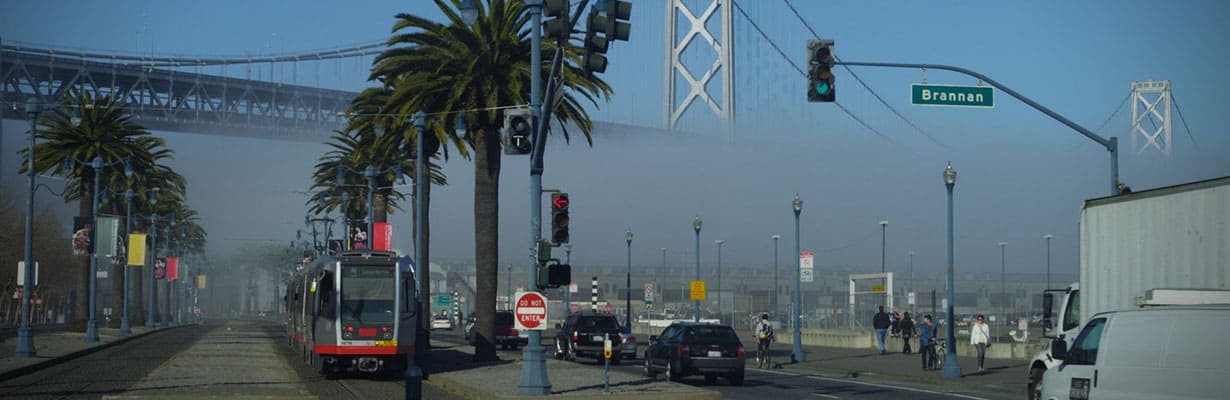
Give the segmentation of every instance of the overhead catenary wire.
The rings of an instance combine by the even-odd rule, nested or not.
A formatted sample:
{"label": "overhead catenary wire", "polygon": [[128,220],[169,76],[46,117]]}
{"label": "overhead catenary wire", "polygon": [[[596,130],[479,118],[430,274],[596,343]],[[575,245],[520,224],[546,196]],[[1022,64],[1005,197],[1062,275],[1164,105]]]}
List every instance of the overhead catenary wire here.
{"label": "overhead catenary wire", "polygon": [[[912,121],[907,118],[894,107],[881,97],[880,94],[873,89],[852,69],[846,65],[841,65],[845,70],[883,105],[899,118],[931,141],[942,147],[947,147],[945,144],[926,132]],[[811,27],[807,20],[802,17],[790,0],[783,0],[794,15],[799,19],[814,38],[819,39],[820,35]],[[840,57],[835,54],[832,56],[835,60],[840,61]]]}
{"label": "overhead catenary wire", "polygon": [[[806,72],[787,56],[783,50],[779,47],[743,9],[738,2],[732,2],[734,7],[751,25],[759,34],[785,61],[805,78],[807,77]],[[876,129],[854,114],[838,102],[834,102],[838,107],[841,110],[867,129],[891,144],[897,144],[896,142]]]}

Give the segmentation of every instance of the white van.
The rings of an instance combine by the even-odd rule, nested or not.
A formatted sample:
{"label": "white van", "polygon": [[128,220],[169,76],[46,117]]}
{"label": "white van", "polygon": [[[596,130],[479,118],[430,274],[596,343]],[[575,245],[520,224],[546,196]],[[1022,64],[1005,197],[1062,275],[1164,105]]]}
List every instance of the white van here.
{"label": "white van", "polygon": [[1108,399],[1226,399],[1229,392],[1225,385],[1230,381],[1230,347],[1226,340],[1230,327],[1230,306],[1213,306],[1170,307],[1148,308],[1095,314],[1085,325],[1069,349],[1063,340],[1052,341],[1052,355],[1064,362],[1056,368],[1047,369],[1043,380],[1042,398],[1059,400]]}

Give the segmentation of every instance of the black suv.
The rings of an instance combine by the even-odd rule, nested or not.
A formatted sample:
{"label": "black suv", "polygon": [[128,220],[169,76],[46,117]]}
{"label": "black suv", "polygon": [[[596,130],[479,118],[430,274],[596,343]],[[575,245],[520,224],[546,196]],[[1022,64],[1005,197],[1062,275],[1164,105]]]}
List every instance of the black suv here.
{"label": "black suv", "polygon": [[614,354],[611,360],[611,364],[620,364],[619,354],[622,342],[618,321],[612,314],[590,311],[582,311],[570,315],[564,324],[557,326],[558,331],[555,337],[555,346],[554,355],[556,359],[574,360],[579,356],[590,356],[602,361],[604,348],[604,339],[609,338],[612,342],[612,349]]}
{"label": "black suv", "polygon": [[665,328],[659,335],[650,336],[650,344],[644,355],[644,374],[651,378],[656,377],[659,372],[664,372],[669,380],[676,381],[688,375],[704,375],[706,383],[713,383],[718,376],[726,377],[732,385],[743,386],[745,372],[744,363],[745,350],[734,330],[728,325],[688,322],[677,322]]}

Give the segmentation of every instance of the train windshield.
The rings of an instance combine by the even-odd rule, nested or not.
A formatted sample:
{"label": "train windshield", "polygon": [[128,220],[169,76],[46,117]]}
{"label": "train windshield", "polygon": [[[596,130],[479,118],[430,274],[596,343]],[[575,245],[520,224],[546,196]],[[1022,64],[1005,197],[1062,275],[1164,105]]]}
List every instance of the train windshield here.
{"label": "train windshield", "polygon": [[394,310],[396,293],[395,266],[391,265],[346,265],[341,268],[342,279],[341,284],[341,312],[343,321],[356,321],[360,323],[370,323],[389,322],[394,320]]}

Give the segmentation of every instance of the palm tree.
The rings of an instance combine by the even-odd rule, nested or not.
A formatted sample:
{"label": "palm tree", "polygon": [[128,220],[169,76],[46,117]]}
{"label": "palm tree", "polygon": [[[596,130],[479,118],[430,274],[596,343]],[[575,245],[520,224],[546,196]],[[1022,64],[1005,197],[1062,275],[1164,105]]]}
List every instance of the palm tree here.
{"label": "palm tree", "polygon": [[[477,285],[474,311],[479,323],[475,329],[475,361],[497,360],[494,342],[495,295],[498,284],[498,191],[501,149],[498,130],[503,118],[504,107],[528,103],[531,68],[550,69],[545,56],[543,65],[531,66],[530,19],[521,1],[490,0],[487,6],[479,5],[479,17],[473,25],[466,25],[457,11],[458,1],[434,0],[449,22],[443,24],[412,14],[398,14],[388,44],[393,47],[376,57],[371,76],[393,90],[389,103],[402,105],[397,110],[406,114],[418,110],[437,115],[463,115],[468,128],[460,137],[473,151],[475,174],[475,250]],[[576,94],[580,94],[592,104],[595,96],[608,97],[611,88],[598,78],[590,77],[577,67],[581,58],[577,49],[571,46],[566,49],[565,66],[562,72],[564,86],[568,88],[554,112],[567,141],[567,126],[575,124],[590,139],[591,123]],[[437,137],[450,131],[442,124],[433,129]],[[554,53],[553,43],[543,42],[544,53]]]}
{"label": "palm tree", "polygon": [[[79,215],[89,218],[93,216],[92,202],[95,170],[87,163],[96,156],[110,166],[100,171],[101,183],[122,182],[124,160],[131,160],[134,171],[153,171],[158,160],[172,157],[173,152],[165,147],[164,139],[151,136],[147,129],[134,122],[126,112],[126,103],[110,95],[96,97],[88,92],[76,92],[63,101],[63,107],[54,111],[50,117],[41,120],[38,136],[43,141],[35,146],[34,168],[36,173],[48,173],[67,177],[65,201],[79,200]],[[75,315],[71,328],[76,331],[85,331],[88,300],[89,260],[82,258],[75,291],[80,294],[74,302]],[[68,110],[79,115],[80,123],[74,123],[73,117]],[[112,194],[124,186],[110,187]],[[66,158],[83,162],[65,162]],[[22,151],[27,161],[29,151]],[[28,164],[23,162],[22,173]]]}

